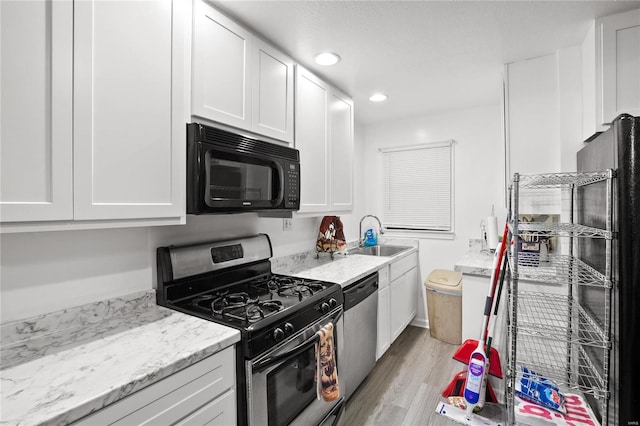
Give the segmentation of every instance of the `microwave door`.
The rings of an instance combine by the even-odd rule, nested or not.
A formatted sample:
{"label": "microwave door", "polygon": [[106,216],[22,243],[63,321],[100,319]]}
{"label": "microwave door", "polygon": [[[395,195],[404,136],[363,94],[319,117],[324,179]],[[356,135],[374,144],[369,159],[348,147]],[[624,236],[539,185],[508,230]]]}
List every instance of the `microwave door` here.
{"label": "microwave door", "polygon": [[212,208],[221,209],[243,209],[247,210],[269,208],[277,205],[282,196],[280,170],[276,163],[244,155],[231,154],[209,150],[205,156],[206,184],[204,197],[207,205]]}

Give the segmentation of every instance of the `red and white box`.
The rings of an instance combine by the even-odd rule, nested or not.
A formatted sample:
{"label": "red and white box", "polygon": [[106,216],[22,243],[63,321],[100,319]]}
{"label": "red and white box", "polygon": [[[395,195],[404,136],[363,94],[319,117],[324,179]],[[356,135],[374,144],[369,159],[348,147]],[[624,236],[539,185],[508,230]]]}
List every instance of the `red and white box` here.
{"label": "red and white box", "polygon": [[515,416],[517,424],[524,424],[534,426],[549,426],[553,425],[570,426],[601,426],[589,405],[579,394],[564,393],[565,401],[566,414],[525,401],[515,396]]}

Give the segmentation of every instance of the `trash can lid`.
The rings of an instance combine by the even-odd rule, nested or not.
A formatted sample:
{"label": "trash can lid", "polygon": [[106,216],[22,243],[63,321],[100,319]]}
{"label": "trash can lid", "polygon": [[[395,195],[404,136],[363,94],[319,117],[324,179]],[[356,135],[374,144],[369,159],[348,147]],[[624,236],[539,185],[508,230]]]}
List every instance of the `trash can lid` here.
{"label": "trash can lid", "polygon": [[424,283],[425,287],[437,288],[446,290],[451,291],[461,291],[461,283],[463,274],[460,272],[450,271],[452,270],[434,269],[429,275],[426,282]]}

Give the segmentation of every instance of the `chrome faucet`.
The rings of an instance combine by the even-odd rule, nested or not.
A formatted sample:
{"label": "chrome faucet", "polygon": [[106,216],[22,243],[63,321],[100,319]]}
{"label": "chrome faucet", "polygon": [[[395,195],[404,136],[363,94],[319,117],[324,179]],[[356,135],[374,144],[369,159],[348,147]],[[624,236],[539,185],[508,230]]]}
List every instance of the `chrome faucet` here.
{"label": "chrome faucet", "polygon": [[379,232],[380,234],[384,234],[384,228],[380,220],[377,216],[373,215],[366,215],[361,218],[359,226],[359,242],[358,246],[361,247],[363,246],[364,242],[362,231],[362,224],[365,218],[370,217],[374,218],[378,223],[379,225]]}

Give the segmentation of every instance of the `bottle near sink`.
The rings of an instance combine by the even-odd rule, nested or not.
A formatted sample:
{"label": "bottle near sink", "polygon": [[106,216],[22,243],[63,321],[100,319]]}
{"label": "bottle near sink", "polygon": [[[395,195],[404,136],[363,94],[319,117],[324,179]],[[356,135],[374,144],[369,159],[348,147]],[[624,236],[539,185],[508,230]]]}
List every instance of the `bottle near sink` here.
{"label": "bottle near sink", "polygon": [[373,228],[368,228],[365,232],[363,236],[363,247],[367,247],[376,246],[378,243],[377,234]]}
{"label": "bottle near sink", "polygon": [[359,226],[359,247],[367,247],[376,246],[378,243],[378,235],[373,226],[368,227],[364,233],[362,230],[363,226],[362,225],[366,218],[374,218],[378,223],[379,234],[384,234],[384,229],[380,220],[377,216],[373,215],[366,215],[361,218]]}

